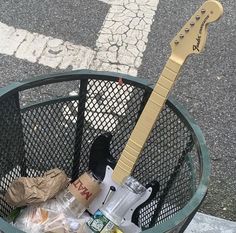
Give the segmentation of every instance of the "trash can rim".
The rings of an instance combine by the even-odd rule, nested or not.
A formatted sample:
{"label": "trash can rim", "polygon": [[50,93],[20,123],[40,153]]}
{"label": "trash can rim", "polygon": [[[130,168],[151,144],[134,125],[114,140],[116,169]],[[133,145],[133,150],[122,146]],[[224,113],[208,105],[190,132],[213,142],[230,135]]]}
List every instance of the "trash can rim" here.
{"label": "trash can rim", "polygon": [[[184,107],[175,100],[169,97],[168,102],[171,106],[192,131],[194,140],[197,146],[197,150],[200,156],[200,160],[202,164],[202,175],[197,189],[193,196],[183,209],[179,210],[173,217],[164,222],[159,224],[156,226],[149,229],[142,231],[148,233],[161,232],[165,232],[176,226],[188,218],[188,216],[194,212],[198,207],[200,205],[206,194],[210,175],[210,161],[208,151],[204,137],[200,128]],[[117,79],[122,78],[128,82],[137,84],[138,86],[147,87],[152,89],[152,84],[148,83],[148,80],[139,78],[132,76],[120,73],[112,72],[107,72],[88,70],[77,70],[68,72],[60,73],[54,73],[46,75],[42,75],[21,81],[17,81],[10,84],[4,87],[0,87],[0,98],[11,93],[25,90],[26,89],[47,84],[55,83],[59,82],[68,81],[78,80],[78,75],[82,78],[88,78],[88,75],[93,75],[92,79],[104,80],[108,80],[107,77],[112,77]],[[9,225],[0,217],[0,221],[4,226]],[[3,224],[4,221],[7,225]],[[15,232],[21,232],[20,230]]]}
{"label": "trash can rim", "polygon": [[82,70],[67,71],[69,72],[52,73],[45,75],[46,74],[43,75],[35,76],[31,78],[19,81],[15,81],[3,87],[0,87],[0,97],[9,94],[13,91],[22,91],[29,88],[32,88],[48,84],[57,83],[65,81],[69,81],[78,80],[78,76],[80,76],[80,79],[84,79],[83,78],[87,79],[89,75],[93,75],[93,79],[104,80],[108,80],[107,77],[112,77],[117,79],[117,81],[121,78],[126,80],[131,83],[133,82],[142,86],[148,86],[152,85],[147,80],[128,75],[126,74],[114,72],[96,71],[92,70],[80,69]]}
{"label": "trash can rim", "polygon": [[172,98],[168,98],[168,102],[183,116],[182,121],[183,119],[193,131],[193,135],[194,141],[197,146],[197,150],[200,156],[202,164],[202,175],[197,189],[193,196],[188,203],[171,218],[164,222],[159,224],[152,228],[143,231],[143,233],[149,233],[166,232],[172,229],[173,227],[178,225],[188,218],[189,215],[195,211],[202,202],[207,192],[207,187],[209,182],[210,176],[210,160],[208,150],[206,144],[205,139],[200,128],[196,122],[193,118],[184,107]]}

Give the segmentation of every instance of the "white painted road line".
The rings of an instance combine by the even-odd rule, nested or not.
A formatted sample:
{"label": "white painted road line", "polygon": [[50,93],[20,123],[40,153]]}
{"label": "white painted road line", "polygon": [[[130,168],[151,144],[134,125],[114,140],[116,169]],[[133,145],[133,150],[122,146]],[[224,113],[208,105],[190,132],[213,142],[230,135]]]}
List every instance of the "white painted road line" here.
{"label": "white painted road line", "polygon": [[141,64],[144,50],[145,51],[149,33],[151,29],[151,26],[159,0],[102,0],[103,2],[110,3],[111,7],[108,13],[101,29],[96,43],[97,51],[96,56],[90,68],[99,70],[114,71],[125,73],[136,76],[137,75],[137,71]]}
{"label": "white painted road line", "polygon": [[99,0],[111,5],[110,9],[106,17],[97,39],[95,51],[87,47],[76,45],[66,41],[36,33],[29,32],[25,30],[15,28],[0,22],[0,53],[14,56],[17,58],[26,60],[33,63],[37,63],[54,68],[65,69],[69,67],[73,69],[91,69],[109,71],[114,71],[136,75],[138,67],[141,65],[143,53],[146,48],[146,44],[148,40],[148,35],[159,0]]}
{"label": "white painted road line", "polygon": [[[69,67],[73,69],[90,69],[106,71],[112,71],[119,72],[136,76],[142,61],[143,54],[145,50],[151,26],[159,0],[101,0],[111,6],[100,31],[96,43],[96,47],[95,51],[87,47],[79,45],[75,45],[69,42],[39,34],[29,32],[25,30],[15,28],[7,25],[0,22],[0,53],[14,56],[17,58],[26,60],[33,63],[37,63],[54,68],[65,69]],[[121,105],[111,106],[107,105],[105,109],[108,113],[103,113],[104,105],[99,105],[95,108],[86,110],[86,120],[91,121],[89,115],[103,114],[105,117],[95,124],[93,120],[91,122],[95,128],[99,128],[105,130],[113,130],[116,126],[118,122],[118,114],[125,114],[120,112]],[[110,87],[104,87],[102,92],[105,96],[110,93]],[[117,95],[122,95],[124,90],[115,84],[117,87]],[[125,99],[128,101],[132,92],[131,86]],[[127,104],[124,102],[123,110],[125,111]],[[69,117],[70,114],[65,111],[66,117]],[[97,83],[90,83],[91,86]]]}
{"label": "white painted road line", "polygon": [[30,62],[34,63],[36,62],[40,64],[54,68],[66,69],[70,65],[73,69],[84,68],[88,68],[95,55],[94,51],[87,47],[77,45],[57,39],[39,34],[29,32],[25,30],[19,29],[14,28],[0,22],[0,53],[8,55],[13,55],[17,58],[24,59]]}
{"label": "white painted road line", "polygon": [[[143,53],[145,51],[149,32],[150,32],[153,19],[159,0],[103,0],[103,2],[111,3],[111,7],[106,17],[103,25],[99,33],[99,36],[96,42],[96,51],[95,58],[91,64],[90,69],[120,72],[136,76],[142,61]],[[94,128],[98,128],[105,131],[110,131],[114,130],[118,122],[119,115],[116,113],[125,114],[127,106],[127,103],[131,97],[133,87],[127,87],[125,102],[123,104],[122,112],[120,112],[121,104],[110,106],[102,106],[102,104],[97,104],[96,108],[86,110],[85,119],[89,121]],[[118,96],[123,96],[124,92],[117,83],[114,83],[114,87],[104,87],[102,91],[105,97],[111,93],[111,89],[117,91],[117,100],[122,99]],[[95,121],[91,120],[91,116],[94,117],[99,116],[100,112],[103,117],[96,117],[100,120]],[[100,82],[98,81],[94,81],[94,83],[90,83],[91,88]],[[101,113],[105,108],[108,114]],[[105,86],[107,82],[103,82]],[[113,101],[117,103],[119,101]]]}

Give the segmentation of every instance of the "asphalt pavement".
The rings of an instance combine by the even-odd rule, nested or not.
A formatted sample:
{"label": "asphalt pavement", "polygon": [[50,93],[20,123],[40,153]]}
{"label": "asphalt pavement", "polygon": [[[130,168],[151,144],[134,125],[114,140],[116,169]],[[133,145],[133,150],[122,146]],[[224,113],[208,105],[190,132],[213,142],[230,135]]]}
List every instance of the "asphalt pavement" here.
{"label": "asphalt pavement", "polygon": [[[199,124],[205,136],[211,157],[212,171],[210,185],[207,197],[201,208],[202,212],[231,220],[236,221],[236,125],[235,96],[236,81],[235,77],[236,45],[235,41],[236,35],[236,0],[223,0],[222,3],[224,7],[224,16],[217,22],[209,26],[209,34],[205,50],[202,54],[189,57],[182,70],[180,77],[172,94],[179,102],[183,104]],[[60,1],[51,1],[47,0],[37,1],[0,0],[0,22],[8,26],[44,35],[88,47],[96,53],[99,47],[98,41],[102,32],[101,28],[111,8],[109,1],[82,0]],[[141,55],[142,61],[139,65],[135,65],[129,72],[155,83],[170,53],[169,42],[182,26],[202,3],[202,0],[172,0],[168,1],[160,0],[156,11],[152,10],[146,16],[151,15],[150,31],[143,36],[145,45]],[[37,62],[33,63],[26,59],[18,59],[14,54],[0,53],[0,87],[14,81],[22,80],[30,77],[63,70],[61,68],[42,65]],[[87,67],[96,69],[95,65]],[[111,71],[113,66],[108,66]],[[110,0],[112,4],[116,0]],[[117,62],[109,62],[113,65]],[[153,3],[152,9],[156,8]],[[67,69],[72,69],[69,65]]]}
{"label": "asphalt pavement", "polygon": [[[236,45],[235,41],[236,35],[236,1],[232,0],[222,1],[224,8],[224,15],[219,21],[209,26],[209,33],[205,49],[202,54],[189,57],[183,68],[180,78],[172,95],[181,103],[185,106],[197,122],[201,128],[205,137],[209,150],[212,167],[210,185],[207,197],[201,208],[203,212],[216,216],[236,221],[236,145],[235,141],[236,137],[236,78],[235,74],[236,64]],[[160,73],[170,52],[169,42],[175,33],[191,15],[202,1],[187,1],[183,0],[173,1],[160,1],[158,8],[149,38],[142,65],[139,71],[139,76],[155,81]]]}

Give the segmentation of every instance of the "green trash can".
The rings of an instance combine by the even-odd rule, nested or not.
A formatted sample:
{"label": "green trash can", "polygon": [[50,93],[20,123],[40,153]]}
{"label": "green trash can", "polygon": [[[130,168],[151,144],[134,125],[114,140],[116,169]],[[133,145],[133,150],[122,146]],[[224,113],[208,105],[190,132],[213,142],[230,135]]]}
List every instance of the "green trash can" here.
{"label": "green trash can", "polygon": [[[7,216],[14,210],[14,206],[9,206],[4,200],[4,194],[13,180],[21,176],[33,177],[42,175],[45,171],[56,167],[64,170],[68,176],[74,179],[88,169],[90,151],[92,143],[97,136],[107,132],[112,134],[110,153],[114,158],[118,159],[139,117],[152,90],[152,85],[148,85],[145,80],[117,73],[99,72],[87,70],[74,71],[38,77],[28,80],[13,83],[0,89],[0,231],[7,233],[22,232],[7,223]],[[197,211],[206,195],[210,172],[209,157],[204,138],[199,127],[185,109],[174,100],[169,98],[156,123],[134,170],[132,175],[144,185],[154,181],[159,182],[160,188],[151,201],[138,210],[137,222],[144,233],[165,232],[183,232]]]}

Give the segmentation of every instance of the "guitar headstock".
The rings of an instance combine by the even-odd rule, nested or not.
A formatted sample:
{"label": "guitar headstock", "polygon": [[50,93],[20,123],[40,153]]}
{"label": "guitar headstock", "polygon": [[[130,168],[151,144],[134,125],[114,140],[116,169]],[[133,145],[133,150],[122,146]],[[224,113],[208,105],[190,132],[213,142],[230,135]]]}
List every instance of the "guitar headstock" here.
{"label": "guitar headstock", "polygon": [[187,56],[193,53],[200,53],[203,49],[205,45],[207,34],[207,28],[208,24],[217,20],[218,20],[223,13],[223,9],[222,4],[215,0],[207,0],[196,12],[180,31],[174,38],[171,42],[172,54],[182,60],[185,60]]}

